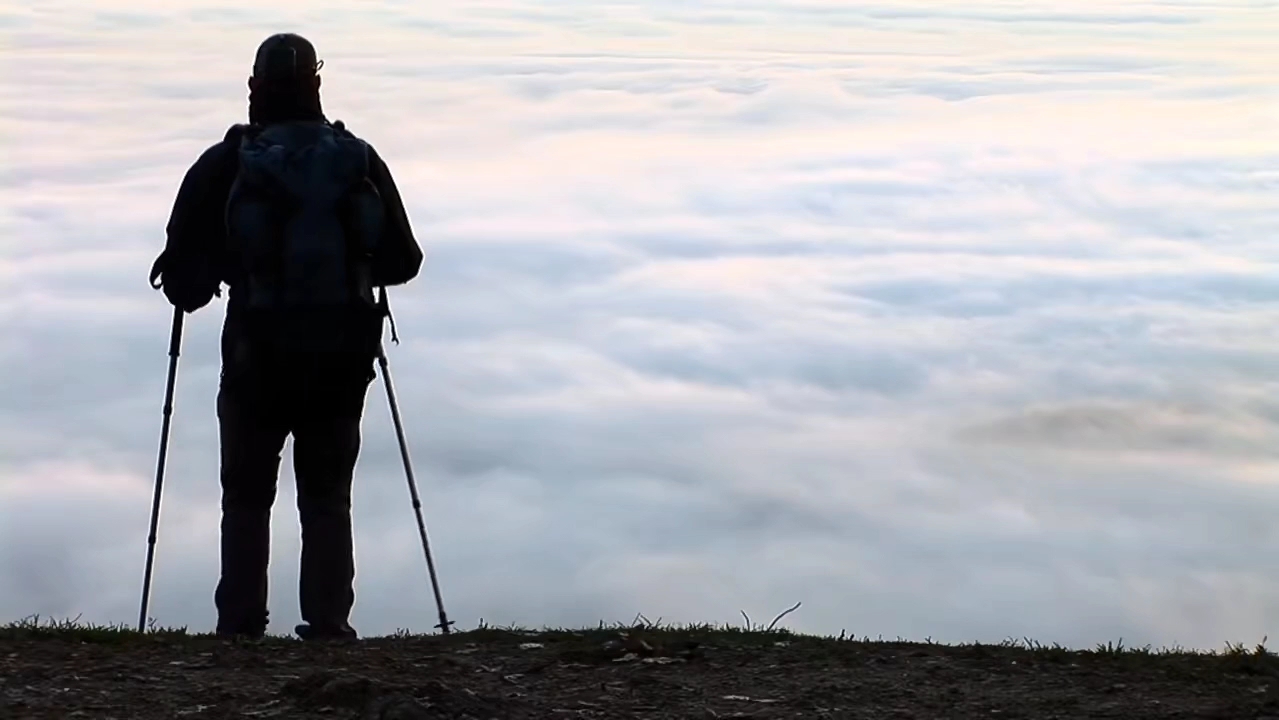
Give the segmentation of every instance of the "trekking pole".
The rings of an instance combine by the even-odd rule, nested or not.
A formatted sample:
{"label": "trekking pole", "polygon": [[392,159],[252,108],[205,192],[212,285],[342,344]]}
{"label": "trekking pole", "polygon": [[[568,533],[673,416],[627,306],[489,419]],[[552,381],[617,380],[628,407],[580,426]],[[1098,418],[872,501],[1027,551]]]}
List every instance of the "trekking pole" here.
{"label": "trekking pole", "polygon": [[163,412],[163,418],[156,473],[148,539],[148,546],[138,623],[138,632],[145,631],[151,584],[159,515],[162,493],[163,476],[166,462],[168,441],[170,430],[177,369],[183,325],[184,315],[180,308],[175,307],[174,312],[169,350],[170,357],[167,384]]}
{"label": "trekking pole", "polygon": [[[406,439],[389,369],[388,361],[381,342],[378,343],[377,360],[379,364],[398,441],[401,456],[405,470],[413,507],[439,617],[439,624],[435,626],[444,634],[450,634],[452,622],[448,620],[431,551],[420,499],[411,463]],[[386,291],[383,287],[379,303],[389,318],[390,315]]]}

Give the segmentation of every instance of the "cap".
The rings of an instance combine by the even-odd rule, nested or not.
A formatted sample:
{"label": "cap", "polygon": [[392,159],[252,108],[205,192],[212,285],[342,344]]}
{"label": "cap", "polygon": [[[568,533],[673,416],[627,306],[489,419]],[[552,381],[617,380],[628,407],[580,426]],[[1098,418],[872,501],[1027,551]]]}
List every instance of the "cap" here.
{"label": "cap", "polygon": [[299,35],[292,33],[280,33],[271,36],[262,42],[257,51],[253,68],[253,76],[262,79],[289,80],[314,76],[324,63],[318,60],[315,49],[311,42]]}

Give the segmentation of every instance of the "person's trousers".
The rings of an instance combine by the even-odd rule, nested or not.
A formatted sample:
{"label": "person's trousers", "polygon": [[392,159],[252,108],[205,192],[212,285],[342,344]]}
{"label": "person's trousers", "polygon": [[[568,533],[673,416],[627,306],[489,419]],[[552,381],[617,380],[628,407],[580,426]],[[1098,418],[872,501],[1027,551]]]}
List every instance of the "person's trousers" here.
{"label": "person's trousers", "polygon": [[221,574],[215,593],[219,633],[261,635],[267,627],[271,514],[277,491],[282,450],[290,433],[294,439],[293,453],[302,546],[298,587],[302,621],[318,629],[347,629],[353,604],[355,567],[351,515],[352,480],[361,444],[361,422],[367,388],[373,376],[370,368],[366,377],[344,375],[329,383],[312,383],[310,387],[298,387],[297,376],[280,375],[251,382],[239,377],[232,381],[224,375],[217,402],[221,447],[222,518],[221,523]]}

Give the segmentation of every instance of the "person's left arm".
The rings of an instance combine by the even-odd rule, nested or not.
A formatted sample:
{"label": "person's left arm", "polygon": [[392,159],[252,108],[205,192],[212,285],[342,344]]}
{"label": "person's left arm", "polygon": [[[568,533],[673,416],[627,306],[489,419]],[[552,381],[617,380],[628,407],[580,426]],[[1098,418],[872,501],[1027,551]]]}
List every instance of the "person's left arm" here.
{"label": "person's left arm", "polygon": [[151,276],[152,285],[163,290],[170,303],[188,313],[198,310],[220,295],[226,242],[225,205],[236,170],[237,150],[241,126],[233,126],[221,142],[206,149],[185,174],[174,202],[166,228],[166,246],[153,265]]}

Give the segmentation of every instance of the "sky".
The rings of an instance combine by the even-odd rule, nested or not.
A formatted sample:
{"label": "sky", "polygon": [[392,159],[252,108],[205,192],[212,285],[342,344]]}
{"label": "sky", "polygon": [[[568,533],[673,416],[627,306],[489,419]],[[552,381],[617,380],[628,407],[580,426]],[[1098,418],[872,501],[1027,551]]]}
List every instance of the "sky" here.
{"label": "sky", "polygon": [[[963,642],[1025,638],[1083,648],[1103,641],[1206,648],[1279,636],[1279,245],[1278,2],[1183,0],[1069,2],[855,0],[307,2],[17,0],[0,9],[0,379],[0,622],[37,615],[104,623],[136,622],[161,421],[171,307],[146,282],[179,182],[192,161],[246,115],[246,80],[257,43],[278,30],[304,33],[320,50],[325,111],[374,144],[395,175],[426,257],[420,277],[391,294],[401,343],[388,349],[447,610],[457,625],[585,626],[644,617],[666,623],[759,623],[802,601],[779,625],[798,631]],[[219,508],[216,396],[222,299],[186,319],[149,614],[160,625],[212,630]],[[436,614],[381,380],[370,387],[354,501],[358,573],[354,626],[364,635],[432,631]],[[288,633],[297,620],[298,525],[287,451],[273,525],[272,632]]]}

